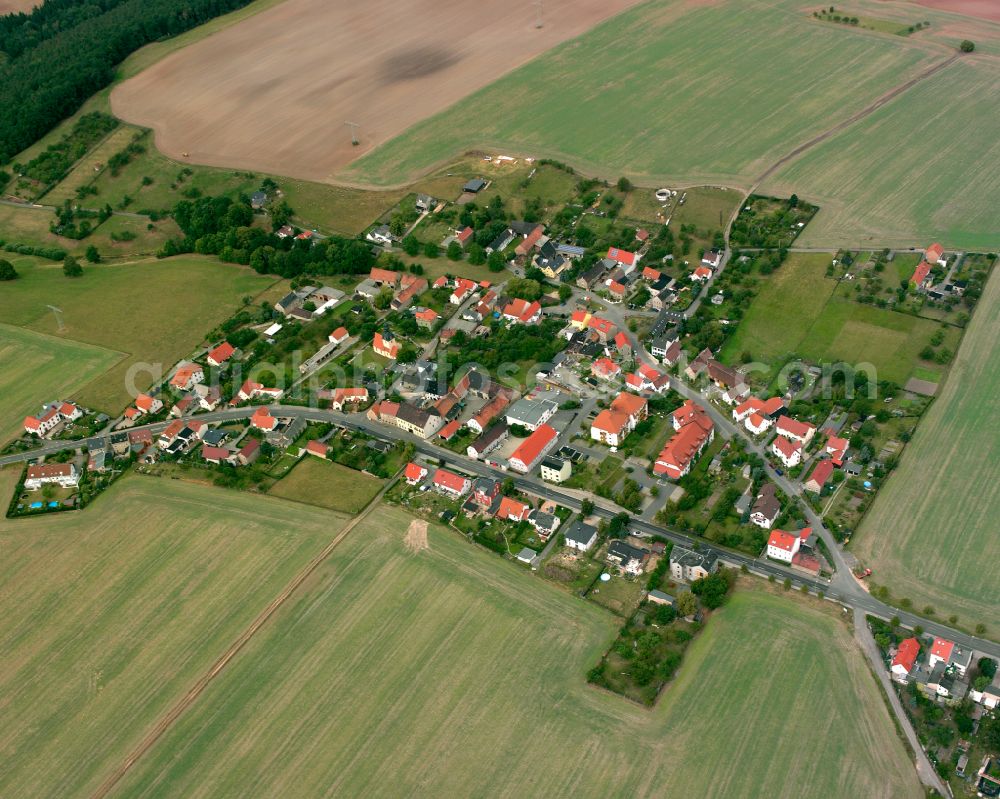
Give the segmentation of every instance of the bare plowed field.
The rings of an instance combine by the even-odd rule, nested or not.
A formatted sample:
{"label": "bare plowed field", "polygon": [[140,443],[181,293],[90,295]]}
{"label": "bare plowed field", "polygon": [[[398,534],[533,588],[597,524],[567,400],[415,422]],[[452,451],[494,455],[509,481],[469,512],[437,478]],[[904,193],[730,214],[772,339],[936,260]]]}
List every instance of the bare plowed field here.
{"label": "bare plowed field", "polygon": [[993,0],[914,0],[917,4],[928,7],[995,21],[1000,21],[1000,4]]}
{"label": "bare plowed field", "polygon": [[[268,171],[289,176],[323,180],[358,156],[434,114],[560,42],[580,34],[619,11],[636,4],[637,0],[546,0],[541,28],[536,27],[538,6],[526,0],[512,5],[502,0],[373,0],[362,4],[319,0],[290,0],[171,55],[117,88],[111,96],[112,108],[123,119],[155,129],[157,146],[170,157],[206,164]],[[358,123],[360,144],[352,147],[347,121]]]}

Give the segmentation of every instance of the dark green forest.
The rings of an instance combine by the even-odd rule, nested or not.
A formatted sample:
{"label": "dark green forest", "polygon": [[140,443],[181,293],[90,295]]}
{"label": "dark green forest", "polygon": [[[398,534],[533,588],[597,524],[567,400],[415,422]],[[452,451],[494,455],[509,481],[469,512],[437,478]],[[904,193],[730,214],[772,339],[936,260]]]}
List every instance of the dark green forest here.
{"label": "dark green forest", "polygon": [[250,0],[61,0],[48,0],[29,14],[14,14],[0,18],[0,163],[6,162],[78,110],[89,97],[112,82],[117,66],[130,54],[149,43],[175,36],[218,16],[248,5]]}

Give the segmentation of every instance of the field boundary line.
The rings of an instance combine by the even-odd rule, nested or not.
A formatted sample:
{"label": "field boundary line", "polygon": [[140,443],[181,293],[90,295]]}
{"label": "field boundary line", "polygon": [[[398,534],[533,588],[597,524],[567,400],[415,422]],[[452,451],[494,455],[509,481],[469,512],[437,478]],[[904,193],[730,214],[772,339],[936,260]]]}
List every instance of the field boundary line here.
{"label": "field boundary line", "polygon": [[954,53],[950,57],[931,66],[880,96],[867,106],[846,119],[799,145],[773,164],[758,177],[749,193],[754,193],[766,179],[785,166],[795,160],[805,152],[874,113],[900,95],[949,66],[961,57],[961,53]]}
{"label": "field boundary line", "polygon": [[127,757],[122,764],[105,779],[92,795],[92,799],[102,799],[107,796],[132,768],[163,736],[275,613],[316,570],[353,529],[379,505],[384,495],[398,481],[398,473],[389,481],[360,513],[345,524],[334,538],[315,556],[306,565],[267,606],[200,678],[195,683],[154,725]]}

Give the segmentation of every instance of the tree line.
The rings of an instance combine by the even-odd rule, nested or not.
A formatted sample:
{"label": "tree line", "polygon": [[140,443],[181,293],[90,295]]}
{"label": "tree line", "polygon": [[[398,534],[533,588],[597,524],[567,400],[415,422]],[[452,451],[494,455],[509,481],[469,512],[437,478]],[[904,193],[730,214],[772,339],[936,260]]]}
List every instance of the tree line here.
{"label": "tree line", "polygon": [[48,0],[32,14],[0,18],[0,46],[8,58],[0,66],[0,163],[8,161],[77,110],[93,94],[111,83],[117,65],[133,52],[149,43],[175,36],[216,17],[247,5],[252,0],[186,0],[181,9],[175,0],[90,0],[85,6],[70,0]]}
{"label": "tree line", "polygon": [[165,257],[194,252],[206,255],[216,255],[223,261],[248,265],[261,274],[275,274],[288,279],[303,275],[367,274],[377,259],[368,244],[357,239],[334,236],[314,241],[280,237],[262,228],[253,226],[253,212],[247,204],[220,196],[180,202],[175,207],[173,216],[186,238],[168,240],[157,256]]}

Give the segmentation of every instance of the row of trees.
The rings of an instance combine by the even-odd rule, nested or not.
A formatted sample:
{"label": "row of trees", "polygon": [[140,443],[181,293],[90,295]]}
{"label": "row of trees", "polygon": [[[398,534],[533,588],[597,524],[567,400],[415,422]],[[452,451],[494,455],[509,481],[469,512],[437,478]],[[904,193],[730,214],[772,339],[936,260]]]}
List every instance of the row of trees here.
{"label": "row of trees", "polygon": [[80,107],[84,101],[113,80],[116,67],[131,53],[149,43],[177,35],[216,17],[247,5],[251,0],[186,0],[181,10],[175,0],[97,0],[88,11],[81,10],[81,4],[65,0],[49,0],[39,9],[44,13],[34,20],[17,17],[0,32],[0,42],[8,58],[0,66],[0,162],[5,162],[33,143]]}

